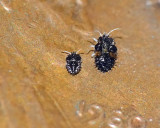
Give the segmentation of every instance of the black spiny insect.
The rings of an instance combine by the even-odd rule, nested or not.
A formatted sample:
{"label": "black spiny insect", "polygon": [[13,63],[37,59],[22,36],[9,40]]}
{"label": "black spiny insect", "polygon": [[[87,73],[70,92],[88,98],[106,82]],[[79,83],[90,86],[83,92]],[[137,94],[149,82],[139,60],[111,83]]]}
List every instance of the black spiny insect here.
{"label": "black spiny insect", "polygon": [[102,34],[99,32],[100,33],[100,37],[98,39],[94,38],[93,39],[93,40],[98,43],[95,45],[91,45],[91,47],[94,47],[94,50],[90,50],[95,52],[91,56],[95,58],[95,63],[97,68],[102,72],[107,72],[112,69],[115,63],[115,61],[117,58],[117,47],[115,45],[114,39],[110,37],[110,33],[120,28],[117,28],[110,31],[110,32],[106,34],[107,33]]}
{"label": "black spiny insect", "polygon": [[68,55],[66,58],[66,68],[68,72],[72,75],[75,75],[79,73],[81,69],[81,62],[82,64],[80,54],[81,54],[83,53],[78,54],[78,50],[77,52],[73,52],[63,51],[63,53],[67,53]]}

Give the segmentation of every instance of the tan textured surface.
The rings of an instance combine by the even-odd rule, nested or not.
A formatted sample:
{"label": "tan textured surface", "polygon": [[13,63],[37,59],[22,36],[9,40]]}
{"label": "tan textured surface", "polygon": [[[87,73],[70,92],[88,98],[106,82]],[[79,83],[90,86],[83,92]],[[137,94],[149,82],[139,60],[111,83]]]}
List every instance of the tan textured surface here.
{"label": "tan textured surface", "polygon": [[[105,109],[106,116],[110,114],[113,109],[125,108],[126,115],[133,109],[146,119],[148,128],[156,128],[160,127],[160,70],[160,5],[153,1],[153,5],[146,5],[146,0],[63,0],[1,0],[0,3],[0,128],[76,128],[99,127],[95,125],[89,125],[86,121],[79,119],[76,115],[76,104],[82,100],[85,100],[87,104],[97,103]],[[98,37],[98,34],[93,32],[96,30],[109,32],[111,29],[120,27],[122,31],[117,31],[112,34],[115,37],[122,37],[121,39],[117,38],[118,55],[117,66],[111,72],[103,74],[94,67],[94,60],[88,55],[82,55],[83,63],[82,71],[76,76],[72,76],[68,74],[65,68],[65,59],[66,55],[61,53],[61,51],[75,51],[82,49],[81,51],[86,53],[90,49],[90,45],[87,41],[92,41],[91,37]],[[152,118],[152,122],[147,121]]]}

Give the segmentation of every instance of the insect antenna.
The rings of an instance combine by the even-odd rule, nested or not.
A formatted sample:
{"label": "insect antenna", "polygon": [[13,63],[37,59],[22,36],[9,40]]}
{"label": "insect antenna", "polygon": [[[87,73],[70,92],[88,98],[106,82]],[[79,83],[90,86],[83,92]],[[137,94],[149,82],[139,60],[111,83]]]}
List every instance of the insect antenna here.
{"label": "insect antenna", "polygon": [[111,33],[116,30],[119,30],[121,28],[116,28],[107,33],[107,36],[111,34],[109,33]]}
{"label": "insect antenna", "polygon": [[96,30],[94,31],[97,32],[98,32],[101,37],[102,35],[102,33],[100,31]]}
{"label": "insect antenna", "polygon": [[77,51],[76,54],[85,54],[83,53],[79,53],[79,52],[81,49]]}
{"label": "insect antenna", "polygon": [[65,51],[64,51],[61,53],[71,54],[71,52]]}

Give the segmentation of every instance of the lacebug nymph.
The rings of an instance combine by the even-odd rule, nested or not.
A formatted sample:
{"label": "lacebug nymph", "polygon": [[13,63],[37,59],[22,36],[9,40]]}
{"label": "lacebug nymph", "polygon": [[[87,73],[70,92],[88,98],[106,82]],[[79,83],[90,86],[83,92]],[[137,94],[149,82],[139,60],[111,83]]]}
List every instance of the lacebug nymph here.
{"label": "lacebug nymph", "polygon": [[66,68],[69,74],[70,72],[71,75],[75,75],[79,73],[81,69],[81,63],[82,63],[81,59],[80,54],[84,54],[82,53],[78,54],[78,50],[77,52],[72,52],[64,51],[61,53],[67,53],[68,55],[66,58]]}
{"label": "lacebug nymph", "polygon": [[91,56],[95,58],[95,63],[97,68],[102,72],[107,72],[112,69],[115,63],[115,61],[117,58],[117,47],[115,45],[114,39],[110,37],[110,33],[112,33],[114,31],[120,29],[118,28],[111,30],[110,32],[106,34],[107,33],[102,34],[98,31],[96,32],[99,32],[100,36],[98,39],[94,38],[92,39],[98,44],[94,45],[92,45],[90,46],[94,48],[94,50],[90,50],[88,53],[91,51],[95,51],[94,52]]}

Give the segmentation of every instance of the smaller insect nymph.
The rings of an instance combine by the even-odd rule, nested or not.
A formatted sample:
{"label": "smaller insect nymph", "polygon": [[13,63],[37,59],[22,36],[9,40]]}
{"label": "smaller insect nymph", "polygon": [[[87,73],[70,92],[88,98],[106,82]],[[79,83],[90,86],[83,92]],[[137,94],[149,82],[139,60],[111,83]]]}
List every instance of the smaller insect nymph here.
{"label": "smaller insect nymph", "polygon": [[77,52],[73,52],[63,51],[63,53],[65,53],[69,54],[66,58],[66,67],[67,71],[72,75],[75,75],[79,73],[81,69],[81,65],[82,61],[81,63],[81,58],[79,54],[78,53],[77,55],[78,51]]}

